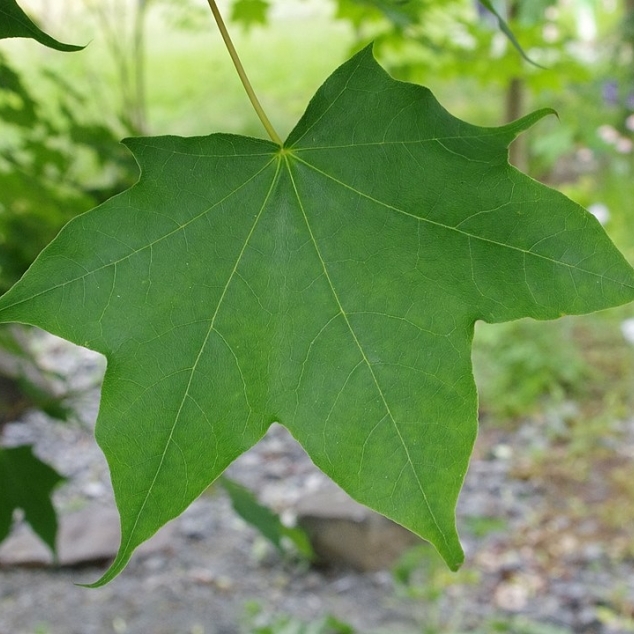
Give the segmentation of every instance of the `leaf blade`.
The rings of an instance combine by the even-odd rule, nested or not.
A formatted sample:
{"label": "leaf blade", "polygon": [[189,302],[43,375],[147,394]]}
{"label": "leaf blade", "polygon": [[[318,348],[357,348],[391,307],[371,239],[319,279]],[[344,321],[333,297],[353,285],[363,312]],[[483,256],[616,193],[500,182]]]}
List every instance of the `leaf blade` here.
{"label": "leaf blade", "polygon": [[319,90],[282,150],[269,142],[227,135],[185,139],[164,137],[128,141],[142,169],[137,186],[67,225],[20,282],[0,300],[0,320],[25,320],[107,355],[108,364],[96,437],[107,456],[122,520],[122,546],[114,565],[95,585],[106,583],[122,570],[137,545],[182,511],[236,457],[259,440],[274,420],[286,426],[306,449],[314,462],[354,497],[431,541],[454,570],[464,559],[455,524],[455,508],[477,430],[477,396],[469,358],[475,320],[497,322],[527,316],[543,319],[604,308],[634,299],[634,273],[592,216],[564,197],[526,177],[507,164],[508,143],[548,112],[540,111],[502,128],[483,128],[460,121],[444,110],[427,89],[393,80],[376,63],[367,48],[338,69]]}
{"label": "leaf blade", "polygon": [[26,520],[35,532],[46,544],[55,556],[56,550],[56,538],[58,526],[57,517],[50,498],[52,491],[66,479],[48,465],[35,456],[30,445],[7,448],[0,447],[0,542],[8,536],[15,509],[22,509]]}
{"label": "leaf blade", "polygon": [[497,20],[499,28],[508,39],[523,59],[529,63],[539,68],[544,68],[529,58],[510,27],[495,8],[490,0],[478,0]]}
{"label": "leaf blade", "polygon": [[63,52],[73,52],[81,50],[86,47],[81,46],[66,44],[55,39],[43,31],[38,27],[33,22],[20,7],[15,0],[0,0],[0,39],[19,37],[20,38],[31,38],[48,47]]}

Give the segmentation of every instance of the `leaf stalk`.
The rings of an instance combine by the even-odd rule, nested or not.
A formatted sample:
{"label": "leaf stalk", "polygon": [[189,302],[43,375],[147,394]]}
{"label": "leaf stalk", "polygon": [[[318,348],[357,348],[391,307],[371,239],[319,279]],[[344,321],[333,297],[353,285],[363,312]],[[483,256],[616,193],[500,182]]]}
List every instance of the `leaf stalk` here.
{"label": "leaf stalk", "polygon": [[221,14],[216,4],[215,0],[207,0],[227,49],[250,101],[257,115],[272,141],[280,146],[283,146],[283,142],[267,116],[258,99],[249,80],[231,39]]}

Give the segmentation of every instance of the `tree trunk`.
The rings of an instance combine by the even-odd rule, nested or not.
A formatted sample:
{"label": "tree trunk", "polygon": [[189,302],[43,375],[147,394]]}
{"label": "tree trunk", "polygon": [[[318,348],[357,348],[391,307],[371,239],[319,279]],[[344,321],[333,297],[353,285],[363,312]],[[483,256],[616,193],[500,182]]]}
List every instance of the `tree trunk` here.
{"label": "tree trunk", "polygon": [[[523,116],[525,109],[525,88],[523,80],[518,77],[512,77],[506,88],[505,121],[509,123]],[[526,135],[522,134],[512,143],[509,149],[509,162],[520,170],[525,172],[528,167],[528,148]],[[511,21],[517,17],[519,6],[517,0],[509,0],[507,7],[507,12],[508,20]]]}
{"label": "tree trunk", "polygon": [[[514,76],[510,81],[507,87],[506,96],[506,106],[505,119],[507,123],[515,120],[523,116],[525,108],[524,103],[525,89],[523,80]],[[509,152],[509,162],[522,171],[526,171],[528,164],[528,151],[526,135],[522,134],[510,145]]]}

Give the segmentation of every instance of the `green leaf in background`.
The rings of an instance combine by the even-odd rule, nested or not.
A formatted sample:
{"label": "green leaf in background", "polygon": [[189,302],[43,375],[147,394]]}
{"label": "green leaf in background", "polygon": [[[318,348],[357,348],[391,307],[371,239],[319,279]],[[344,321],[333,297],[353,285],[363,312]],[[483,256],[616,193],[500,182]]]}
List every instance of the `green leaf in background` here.
{"label": "green leaf in background", "polygon": [[477,431],[477,398],[470,357],[475,320],[499,322],[526,317],[549,319],[601,309],[634,300],[634,273],[593,216],[557,192],[535,182],[508,164],[507,145],[548,111],[540,111],[501,128],[484,128],[466,124],[447,113],[426,88],[393,80],[377,65],[368,47],[338,69],[319,90],[283,148],[266,141],[225,134],[186,139],[174,137],[139,138],[126,141],[142,168],[139,184],[69,223],[10,291],[0,299],[0,320],[30,323],[106,355],[108,362],[96,435],[108,460],[122,524],[122,542],[116,561],[97,584],[107,583],[123,569],[135,548],[182,511],[239,455],[256,443],[275,420],[286,426],[323,471],[357,499],[432,542],[453,570],[464,558],[455,526],[455,507]]}
{"label": "green leaf in background", "polygon": [[95,206],[135,182],[138,172],[132,158],[119,142],[120,133],[94,121],[87,111],[84,97],[63,78],[51,71],[40,73],[35,84],[42,93],[41,99],[30,91],[22,75],[0,54],[0,190],[0,293],[5,292],[18,280],[39,253],[71,218]]}
{"label": "green leaf in background", "polygon": [[266,506],[259,503],[253,493],[232,479],[222,476],[218,481],[230,497],[234,511],[248,523],[255,528],[281,552],[285,551],[283,540],[288,539],[295,547],[300,555],[308,559],[312,559],[314,555],[308,536],[302,529],[290,527],[283,524],[279,516]]}
{"label": "green leaf in background", "polygon": [[85,47],[66,44],[56,40],[38,28],[25,13],[20,7],[15,0],[0,0],[0,39],[17,37],[24,38],[31,38],[46,46],[60,51],[69,52],[82,50]]}
{"label": "green leaf in background", "polygon": [[0,542],[8,535],[12,524],[14,510],[23,509],[26,520],[37,534],[55,554],[55,542],[57,531],[57,519],[50,497],[54,488],[64,480],[54,469],[40,460],[33,454],[31,446],[24,445],[12,448],[0,448]]}
{"label": "green leaf in background", "polygon": [[253,634],[355,634],[354,628],[348,624],[341,621],[331,615],[327,615],[317,620],[306,622],[288,614],[282,613],[268,614],[258,603],[250,603],[246,605],[247,620],[247,631]]}
{"label": "green leaf in background", "polygon": [[542,68],[542,67],[531,60],[525,52],[509,26],[500,14],[495,8],[490,0],[479,0],[480,3],[496,18],[500,29],[523,58],[532,65]]}
{"label": "green leaf in background", "polygon": [[241,24],[247,30],[253,26],[267,24],[268,18],[269,3],[264,0],[237,0],[232,6],[231,18],[232,22]]}
{"label": "green leaf in background", "polygon": [[5,62],[4,58],[0,54],[0,122],[6,124],[12,124],[24,129],[34,128],[37,122],[37,104],[26,89],[19,75]]}
{"label": "green leaf in background", "polygon": [[399,30],[404,29],[420,21],[428,4],[427,0],[337,0],[337,18],[351,21],[357,27],[364,23],[375,21],[377,16],[383,16]]}

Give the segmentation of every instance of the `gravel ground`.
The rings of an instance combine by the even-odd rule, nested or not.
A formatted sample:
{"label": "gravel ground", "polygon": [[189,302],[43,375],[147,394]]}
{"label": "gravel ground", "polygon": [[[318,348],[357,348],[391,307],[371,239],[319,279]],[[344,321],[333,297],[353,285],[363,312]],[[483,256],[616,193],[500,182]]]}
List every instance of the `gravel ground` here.
{"label": "gravel ground", "polygon": [[[566,511],[566,492],[545,481],[521,474],[521,457],[539,442],[537,425],[529,424],[514,432],[483,429],[459,504],[459,525],[468,560],[457,577],[433,563],[415,570],[408,588],[398,585],[389,571],[367,574],[345,569],[316,570],[274,551],[233,512],[226,497],[218,489],[202,496],[172,525],[169,549],[135,557],[122,575],[104,588],[88,589],[74,585],[93,582],[104,572],[105,566],[69,569],[5,568],[0,571],[0,634],[138,634],[233,634],[255,631],[254,621],[247,618],[248,604],[258,601],[262,611],[259,618],[287,613],[309,622],[330,613],[362,633],[516,632],[522,634],[586,633],[611,634],[634,632],[634,559],[623,554],[632,551],[631,508],[624,499],[630,522],[622,531],[602,533],[600,522],[591,515],[571,517]],[[41,343],[44,359],[66,373],[73,388],[84,393],[81,406],[83,423],[57,424],[34,412],[22,422],[5,427],[5,441],[10,444],[35,443],[37,453],[70,479],[55,494],[55,505],[63,514],[88,503],[112,503],[106,464],[91,435],[98,404],[96,384],[104,366],[99,358],[47,338]],[[273,426],[263,441],[239,459],[228,473],[255,491],[262,500],[285,514],[306,493],[321,488],[325,479],[282,426]],[[619,449],[620,455],[634,455],[634,424]],[[600,472],[593,472],[586,485],[590,489],[601,488]]]}

